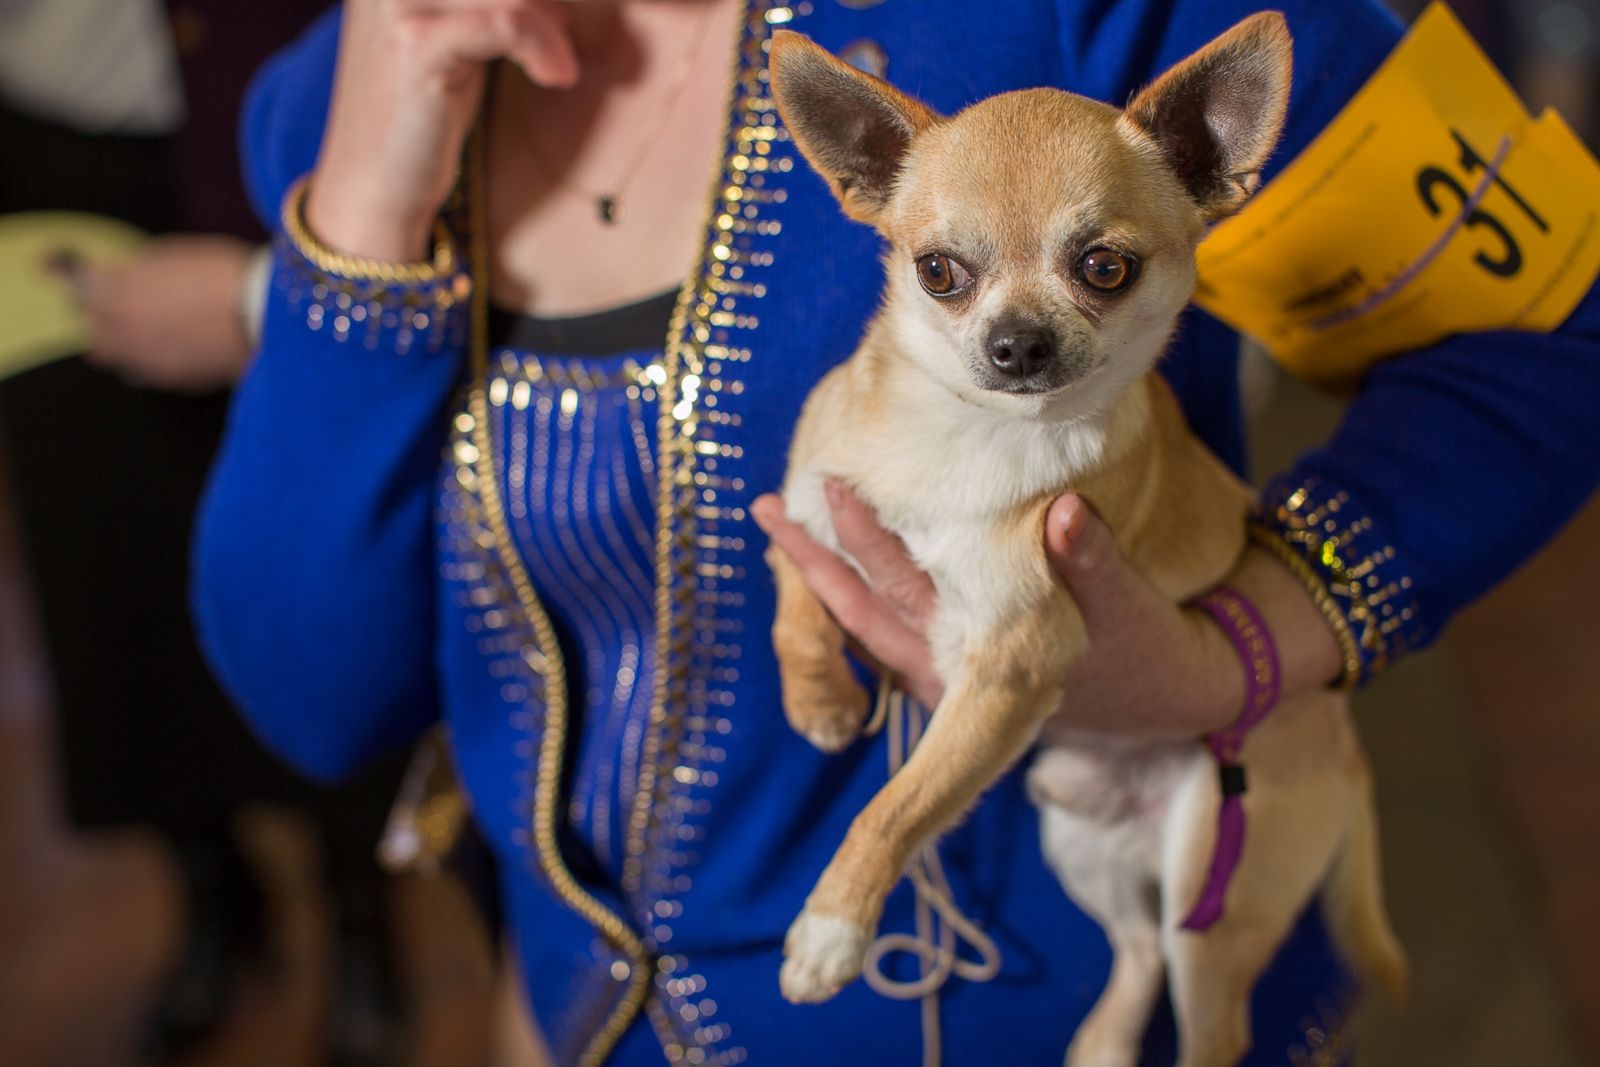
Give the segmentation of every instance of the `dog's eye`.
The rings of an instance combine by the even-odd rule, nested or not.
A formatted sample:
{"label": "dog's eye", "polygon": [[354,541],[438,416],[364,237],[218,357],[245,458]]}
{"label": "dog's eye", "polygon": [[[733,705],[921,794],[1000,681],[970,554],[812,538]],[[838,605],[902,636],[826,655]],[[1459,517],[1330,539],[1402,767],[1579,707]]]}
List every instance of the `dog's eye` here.
{"label": "dog's eye", "polygon": [[923,288],[931,295],[938,297],[950,296],[965,289],[972,281],[971,275],[963,265],[943,253],[930,253],[919,258],[916,262],[918,277]]}
{"label": "dog's eye", "polygon": [[1085,283],[1095,290],[1105,293],[1114,293],[1126,287],[1133,279],[1135,272],[1134,262],[1124,254],[1107,248],[1097,248],[1086,252],[1079,262],[1079,272]]}

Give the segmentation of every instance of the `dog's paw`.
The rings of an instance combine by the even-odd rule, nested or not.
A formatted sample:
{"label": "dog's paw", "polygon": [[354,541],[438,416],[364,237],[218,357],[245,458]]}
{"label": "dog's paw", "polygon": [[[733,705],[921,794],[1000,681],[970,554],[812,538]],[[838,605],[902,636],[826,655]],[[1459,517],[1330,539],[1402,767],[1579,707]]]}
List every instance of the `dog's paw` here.
{"label": "dog's paw", "polygon": [[845,919],[815,914],[808,909],[801,913],[790,927],[785,940],[784,959],[779,978],[782,995],[793,1004],[818,1003],[828,1000],[861,972],[868,943],[869,933]]}
{"label": "dog's paw", "polygon": [[783,678],[783,708],[785,716],[792,729],[816,748],[830,754],[840,752],[857,739],[866,723],[871,708],[868,694],[854,678],[842,655],[811,662],[809,670],[794,662],[799,658],[792,651]]}
{"label": "dog's paw", "polygon": [[802,720],[793,720],[794,729],[814,747],[827,754],[837,754],[850,746],[859,735],[861,724],[853,713],[828,715],[811,715]]}
{"label": "dog's paw", "polygon": [[828,754],[834,754],[844,750],[858,738],[865,724],[868,710],[864,705],[864,694],[840,690],[831,686],[817,686],[818,692],[791,695],[785,702],[785,712],[792,729],[816,748]]}

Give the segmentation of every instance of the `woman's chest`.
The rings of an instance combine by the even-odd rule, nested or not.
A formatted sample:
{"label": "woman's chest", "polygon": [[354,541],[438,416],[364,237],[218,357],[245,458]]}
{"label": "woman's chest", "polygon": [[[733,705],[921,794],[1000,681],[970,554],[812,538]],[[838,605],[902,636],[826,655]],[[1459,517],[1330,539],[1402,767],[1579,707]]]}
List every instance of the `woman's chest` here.
{"label": "woman's chest", "polygon": [[505,352],[486,392],[494,466],[508,533],[535,586],[571,628],[586,631],[647,626],[652,603],[656,483],[656,391],[646,369],[652,365],[633,359],[551,360]]}

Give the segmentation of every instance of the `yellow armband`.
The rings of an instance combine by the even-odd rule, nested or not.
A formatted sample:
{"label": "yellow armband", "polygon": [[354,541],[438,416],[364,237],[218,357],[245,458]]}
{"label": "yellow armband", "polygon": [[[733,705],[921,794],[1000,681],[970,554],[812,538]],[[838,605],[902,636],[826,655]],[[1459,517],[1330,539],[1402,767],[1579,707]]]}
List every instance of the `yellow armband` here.
{"label": "yellow armband", "polygon": [[1382,66],[1321,134],[1235,217],[1219,225],[1199,248],[1197,304],[1260,341],[1285,367],[1308,380],[1335,387],[1350,385],[1377,360],[1462,332],[1507,329],[1550,332],[1572,312],[1600,271],[1600,166],[1557,113],[1547,110],[1535,120],[1443,1],[1430,6]]}

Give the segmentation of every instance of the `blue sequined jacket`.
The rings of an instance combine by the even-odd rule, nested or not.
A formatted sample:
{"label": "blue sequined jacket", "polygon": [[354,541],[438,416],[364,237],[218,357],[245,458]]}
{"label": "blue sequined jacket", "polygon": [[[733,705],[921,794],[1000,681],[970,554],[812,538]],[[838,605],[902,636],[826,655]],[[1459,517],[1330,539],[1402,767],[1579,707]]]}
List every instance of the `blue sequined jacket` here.
{"label": "blue sequined jacket", "polygon": [[[883,1000],[857,982],[829,1004],[801,1009],[780,1000],[776,979],[782,933],[852,818],[886,775],[882,737],[827,759],[788,732],[767,637],[774,599],[747,503],[781,482],[787,436],[810,385],[851,351],[881,287],[875,235],[847,221],[787,140],[766,92],[763,45],[773,25],[786,23],[947,111],[1004,89],[1051,84],[1114,102],[1257,7],[1253,0],[810,0],[792,6],[749,0],[729,110],[729,130],[698,267],[686,284],[666,348],[588,362],[553,353],[487,351],[457,284],[380,287],[321,271],[280,238],[259,358],[240,387],[197,531],[194,604],[213,665],[262,736],[307,773],[332,777],[444,720],[476,815],[499,860],[513,941],[536,1015],[560,1062],[713,1063],[920,1062],[917,1004]],[[1342,597],[1370,668],[1427,643],[1456,611],[1531,554],[1594,489],[1600,470],[1600,304],[1592,293],[1556,333],[1464,335],[1372,370],[1333,437],[1274,479],[1267,510],[1329,579],[1363,575]],[[1035,815],[1012,774],[943,846],[958,901],[998,940],[1005,966],[988,984],[953,982],[942,994],[947,1063],[1055,1063],[1104,982],[1109,954],[1096,926],[1070,906],[1040,858]],[[331,87],[337,13],[261,72],[243,120],[248,177],[258,210],[272,220],[289,185],[313,166]],[[1279,167],[1313,138],[1394,46],[1400,28],[1370,0],[1279,0],[1295,36],[1295,83]],[[1254,1064],[1337,1061],[1349,984],[1308,916],[1256,992]],[[1188,312],[1163,367],[1197,432],[1236,468],[1244,464],[1235,333],[1202,312]],[[1160,1012],[1147,1040],[1148,1063],[1172,1061],[1171,1017]],[[905,887],[890,900],[883,928],[910,928]]]}

